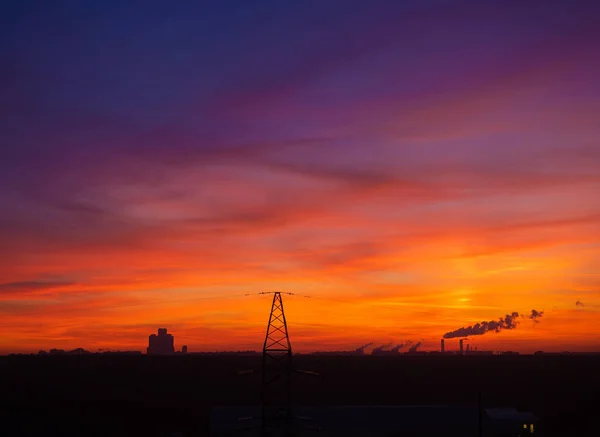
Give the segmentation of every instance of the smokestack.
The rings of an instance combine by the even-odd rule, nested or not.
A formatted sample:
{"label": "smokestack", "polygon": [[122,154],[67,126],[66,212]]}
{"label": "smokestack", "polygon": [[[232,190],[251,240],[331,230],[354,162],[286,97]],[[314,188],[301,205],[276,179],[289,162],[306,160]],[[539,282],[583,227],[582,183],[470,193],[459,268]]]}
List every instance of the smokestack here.
{"label": "smokestack", "polygon": [[463,355],[463,339],[460,339],[460,353],[459,351],[460,355]]}
{"label": "smokestack", "polygon": [[445,351],[445,340],[443,339],[441,339],[441,353],[444,353]]}

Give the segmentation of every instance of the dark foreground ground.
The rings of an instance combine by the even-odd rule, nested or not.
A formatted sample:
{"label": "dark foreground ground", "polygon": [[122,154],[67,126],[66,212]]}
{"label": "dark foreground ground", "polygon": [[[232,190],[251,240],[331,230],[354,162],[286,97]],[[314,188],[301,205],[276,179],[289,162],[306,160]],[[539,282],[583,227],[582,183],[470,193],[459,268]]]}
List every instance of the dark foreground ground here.
{"label": "dark foreground ground", "polygon": [[[259,403],[260,373],[238,376],[237,371],[247,369],[260,369],[260,357],[192,356],[153,357],[141,356],[79,356],[45,357],[12,356],[0,358],[0,435],[55,436],[131,435],[148,436],[165,436],[172,432],[180,432],[185,436],[208,435],[211,405],[249,405]],[[478,391],[482,391],[484,407],[513,406],[533,412],[543,419],[545,436],[600,435],[600,357],[570,356],[515,356],[463,357],[457,356],[367,357],[294,357],[295,367],[320,372],[320,378],[296,374],[294,388],[295,402],[306,405],[476,404]]]}

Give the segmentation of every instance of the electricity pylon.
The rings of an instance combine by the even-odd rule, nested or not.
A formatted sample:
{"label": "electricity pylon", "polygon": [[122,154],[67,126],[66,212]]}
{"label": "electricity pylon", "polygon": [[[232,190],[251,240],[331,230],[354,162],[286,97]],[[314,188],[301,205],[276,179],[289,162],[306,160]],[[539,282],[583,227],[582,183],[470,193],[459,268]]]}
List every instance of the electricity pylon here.
{"label": "electricity pylon", "polygon": [[[311,421],[311,418],[294,416],[292,406],[292,392],[291,388],[292,373],[299,373],[312,376],[320,376],[316,372],[294,369],[292,365],[292,350],[288,333],[282,298],[282,294],[294,295],[294,293],[272,292],[261,292],[260,294],[274,294],[263,348],[262,359],[261,412],[261,421],[260,426],[263,436],[288,436],[295,435],[298,430],[305,430],[320,431],[318,427],[302,425],[297,427],[297,421]],[[241,422],[253,421],[254,417],[237,418]],[[254,370],[239,371],[239,375],[253,374]],[[240,431],[256,429],[253,424],[240,429]]]}
{"label": "electricity pylon", "polygon": [[292,351],[288,333],[281,292],[274,292],[270,315],[263,347],[262,360],[261,413],[263,435],[290,435],[293,427],[293,418],[291,393]]}

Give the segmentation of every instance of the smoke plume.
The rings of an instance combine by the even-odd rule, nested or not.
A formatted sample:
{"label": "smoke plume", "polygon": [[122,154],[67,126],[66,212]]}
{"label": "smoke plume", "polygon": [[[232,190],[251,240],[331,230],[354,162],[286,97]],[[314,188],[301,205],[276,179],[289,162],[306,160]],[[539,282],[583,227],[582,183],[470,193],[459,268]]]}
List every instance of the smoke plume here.
{"label": "smoke plume", "polygon": [[530,319],[534,321],[534,323],[539,323],[539,319],[543,316],[544,312],[542,311],[538,311],[534,309],[531,312],[531,314],[529,316]]}
{"label": "smoke plume", "polygon": [[397,353],[400,349],[404,347],[404,343],[400,343],[402,344],[399,344],[393,347],[391,350],[393,353]]}
{"label": "smoke plume", "polygon": [[496,321],[486,321],[467,327],[463,327],[451,332],[448,332],[442,337],[446,339],[460,337],[466,337],[476,335],[482,335],[488,332],[495,332],[497,333],[505,329],[515,329],[518,323],[518,319],[519,315],[518,312],[513,312],[512,314],[508,314]]}
{"label": "smoke plume", "polygon": [[409,352],[416,352],[419,347],[420,347],[422,343],[420,342],[415,343],[411,348],[410,346]]}
{"label": "smoke plume", "polygon": [[578,307],[583,307],[585,306],[583,302],[579,300],[577,300],[575,304]]}
{"label": "smoke plume", "polygon": [[368,343],[356,349],[356,352],[360,352],[363,351],[368,347],[374,344],[372,343],[374,342],[369,342],[371,343]]}
{"label": "smoke plume", "polygon": [[375,354],[376,354],[383,351],[390,346],[391,346],[391,343],[387,343],[389,344],[380,345],[382,346],[376,348],[371,352]]}

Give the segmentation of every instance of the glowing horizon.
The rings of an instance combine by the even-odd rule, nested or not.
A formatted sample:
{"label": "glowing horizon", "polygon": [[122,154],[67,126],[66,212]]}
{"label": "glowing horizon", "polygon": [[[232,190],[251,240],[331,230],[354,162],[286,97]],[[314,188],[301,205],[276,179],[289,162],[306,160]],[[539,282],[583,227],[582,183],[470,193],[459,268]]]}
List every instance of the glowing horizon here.
{"label": "glowing horizon", "polygon": [[340,2],[273,7],[239,2],[236,14],[222,6],[187,5],[167,12],[157,1],[144,2],[144,7],[108,1],[93,12],[79,5],[14,7],[8,10],[0,51],[7,61],[0,71],[3,85],[0,163],[0,354],[51,349],[146,349],[148,335],[165,326],[189,351],[261,349],[270,304],[253,293],[276,290],[298,294],[285,300],[294,351],[356,348],[370,341],[380,344],[424,340],[423,349],[436,351],[445,332],[515,312],[545,311],[539,324],[522,320],[517,329],[476,336],[470,342],[482,349],[522,351],[600,351],[600,104],[597,5],[539,5],[507,0],[500,8],[471,1],[371,2],[369,8]]}

